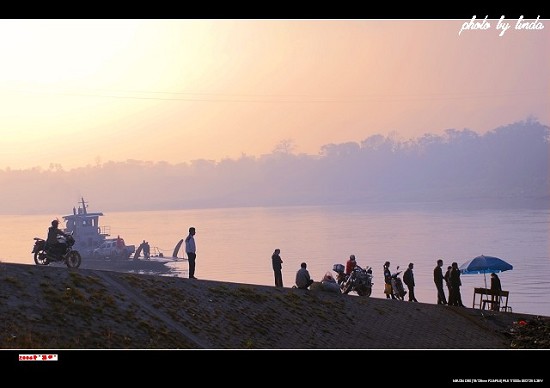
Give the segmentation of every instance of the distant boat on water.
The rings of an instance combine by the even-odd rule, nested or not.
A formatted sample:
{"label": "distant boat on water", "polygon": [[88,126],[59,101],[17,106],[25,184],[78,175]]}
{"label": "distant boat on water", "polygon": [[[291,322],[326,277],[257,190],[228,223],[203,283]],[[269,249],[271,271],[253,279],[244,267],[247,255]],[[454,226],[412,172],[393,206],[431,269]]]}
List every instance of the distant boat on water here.
{"label": "distant boat on water", "polygon": [[100,225],[100,217],[104,215],[102,212],[88,212],[88,205],[82,197],[77,207],[73,207],[73,213],[62,217],[65,221],[65,231],[72,234],[75,239],[75,244],[73,248],[81,254],[82,260],[81,267],[86,268],[124,270],[152,270],[161,272],[170,270],[164,265],[172,260],[168,258],[158,257],[151,257],[146,260],[140,258],[140,252],[136,252],[135,245],[127,245],[123,238],[119,235],[111,238],[110,227]]}

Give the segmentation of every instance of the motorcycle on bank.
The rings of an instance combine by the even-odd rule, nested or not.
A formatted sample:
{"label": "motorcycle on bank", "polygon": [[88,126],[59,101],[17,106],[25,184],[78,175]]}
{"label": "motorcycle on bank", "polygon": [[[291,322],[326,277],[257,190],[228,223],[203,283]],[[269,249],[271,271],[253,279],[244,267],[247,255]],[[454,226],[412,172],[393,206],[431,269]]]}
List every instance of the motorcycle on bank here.
{"label": "motorcycle on bank", "polygon": [[354,268],[349,275],[346,275],[344,271],[344,266],[341,264],[335,264],[333,267],[333,271],[337,273],[337,281],[343,294],[349,294],[349,292],[355,291],[360,296],[364,296],[368,297],[371,295],[373,282],[372,281],[373,276],[371,266],[364,269],[357,265]]}
{"label": "motorcycle on bank", "polygon": [[399,300],[404,300],[404,298],[407,292],[404,289],[403,283],[399,275],[402,271],[399,271],[399,266],[395,270],[399,272],[392,273],[391,278],[392,294]]}
{"label": "motorcycle on bank", "polygon": [[34,239],[35,241],[32,252],[34,255],[34,261],[36,265],[47,265],[53,262],[59,262],[64,264],[70,268],[78,268],[81,263],[81,256],[79,252],[72,249],[75,242],[75,240],[71,233],[65,236],[59,235],[57,238],[59,243],[64,243],[66,248],[64,252],[53,252],[46,246],[46,242],[44,239],[36,237]]}

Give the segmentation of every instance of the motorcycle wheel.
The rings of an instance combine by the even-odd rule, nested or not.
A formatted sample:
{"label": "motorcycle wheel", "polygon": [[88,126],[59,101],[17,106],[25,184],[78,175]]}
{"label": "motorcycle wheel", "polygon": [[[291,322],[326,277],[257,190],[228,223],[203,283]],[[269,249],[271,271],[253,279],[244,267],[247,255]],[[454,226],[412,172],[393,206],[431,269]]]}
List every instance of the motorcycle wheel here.
{"label": "motorcycle wheel", "polygon": [[370,297],[371,296],[372,288],[367,288],[364,290],[364,294],[363,295],[367,297]]}
{"label": "motorcycle wheel", "polygon": [[344,284],[342,288],[341,289],[341,290],[343,294],[347,294],[351,291],[352,287],[352,286],[349,282],[348,284]]}
{"label": "motorcycle wheel", "polygon": [[81,255],[76,251],[71,251],[66,259],[66,263],[67,267],[72,268],[77,268],[80,266],[81,262]]}
{"label": "motorcycle wheel", "polygon": [[42,251],[35,252],[34,257],[34,261],[36,265],[47,265],[49,264],[49,260],[48,260],[45,252],[41,250]]}

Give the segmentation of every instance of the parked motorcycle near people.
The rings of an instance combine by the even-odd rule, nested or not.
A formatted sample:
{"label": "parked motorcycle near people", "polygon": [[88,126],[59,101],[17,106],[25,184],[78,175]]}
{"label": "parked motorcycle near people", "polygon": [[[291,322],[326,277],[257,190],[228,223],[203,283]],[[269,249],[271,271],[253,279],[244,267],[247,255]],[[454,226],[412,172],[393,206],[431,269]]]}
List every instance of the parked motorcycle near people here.
{"label": "parked motorcycle near people", "polygon": [[397,266],[396,271],[398,272],[393,273],[391,276],[391,282],[393,295],[398,299],[400,300],[404,300],[404,296],[406,295],[407,291],[405,291],[402,280],[399,276],[400,275],[402,271],[397,271],[399,270],[399,266]]}
{"label": "parked motorcycle near people", "polygon": [[65,244],[65,252],[59,253],[53,252],[47,248],[45,239],[34,237],[35,243],[32,252],[34,255],[34,261],[36,265],[47,265],[53,262],[60,262],[71,268],[78,268],[81,263],[81,256],[79,252],[72,249],[75,242],[75,240],[71,233],[64,236],[62,235],[57,236],[58,242]]}
{"label": "parked motorcycle near people", "polygon": [[335,264],[333,267],[333,271],[337,273],[336,280],[340,287],[341,292],[344,294],[348,294],[353,291],[357,293],[360,296],[370,296],[372,292],[372,280],[373,276],[371,266],[364,269],[357,265],[354,268],[349,275],[346,275],[344,271],[344,266],[341,264]]}

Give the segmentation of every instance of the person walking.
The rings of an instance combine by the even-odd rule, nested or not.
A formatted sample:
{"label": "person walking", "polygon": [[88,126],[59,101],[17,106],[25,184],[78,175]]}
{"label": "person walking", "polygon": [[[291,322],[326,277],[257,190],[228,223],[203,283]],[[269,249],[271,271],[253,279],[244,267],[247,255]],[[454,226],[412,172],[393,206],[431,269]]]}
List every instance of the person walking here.
{"label": "person walking", "polygon": [[407,269],[404,273],[403,278],[403,282],[407,285],[409,294],[409,302],[418,302],[416,298],[415,299],[414,289],[415,285],[413,272],[413,268],[414,264],[410,262]]}
{"label": "person walking", "polygon": [[189,275],[189,279],[198,279],[194,276],[195,272],[196,248],[195,240],[194,237],[196,233],[195,227],[189,227],[189,233],[185,240],[185,248],[188,259]]}
{"label": "person walking", "polygon": [[460,272],[457,262],[453,262],[451,266],[451,271],[449,276],[451,287],[451,293],[449,296],[449,305],[454,306],[465,307],[462,302],[460,289],[461,283],[460,276]]}
{"label": "person walking", "polygon": [[297,271],[295,281],[297,288],[302,289],[308,289],[314,281],[311,278],[308,270],[307,269],[307,264],[304,262],[301,263],[301,268]]}
{"label": "person walking", "polygon": [[383,273],[385,286],[384,291],[385,294],[387,299],[396,299],[395,295],[394,295],[392,286],[391,281],[391,272],[389,268],[391,262],[387,261],[386,261],[383,267]]}
{"label": "person walking", "polygon": [[283,287],[282,270],[282,264],[283,262],[280,256],[280,249],[275,249],[272,255],[272,267],[274,272],[275,286],[278,287]]}
{"label": "person walking", "polygon": [[437,304],[447,305],[447,300],[444,292],[443,285],[444,276],[442,270],[443,260],[438,258],[436,267],[434,269],[433,274],[434,282],[436,286],[437,292]]}

